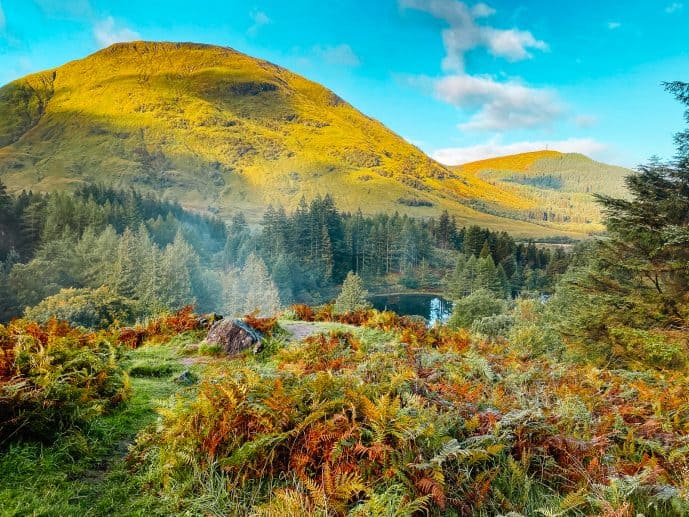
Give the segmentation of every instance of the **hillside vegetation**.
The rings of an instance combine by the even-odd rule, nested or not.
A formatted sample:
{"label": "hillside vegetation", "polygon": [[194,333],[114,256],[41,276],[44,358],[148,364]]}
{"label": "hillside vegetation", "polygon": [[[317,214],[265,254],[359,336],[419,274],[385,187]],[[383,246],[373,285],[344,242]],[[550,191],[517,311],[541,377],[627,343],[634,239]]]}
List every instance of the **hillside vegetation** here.
{"label": "hillside vegetation", "polygon": [[[100,342],[114,349],[111,370],[128,374],[126,396],[105,410],[90,413],[41,446],[22,434],[6,438],[0,461],[0,506],[2,515],[225,515],[252,516],[527,515],[687,515],[687,370],[637,372],[612,369],[537,351],[529,339],[487,341],[464,330],[434,329],[391,313],[364,310],[336,317],[328,306],[316,312],[303,305],[285,315],[310,321],[264,320],[247,317],[247,322],[264,332],[264,351],[227,357],[198,342],[206,333],[188,310],[132,329],[118,329],[92,334],[51,323],[48,327],[22,321],[0,329],[4,348],[11,354],[0,380],[0,397],[12,391],[7,379],[18,369],[33,383],[43,379],[21,369],[26,359],[41,360],[43,377],[65,371],[60,354],[22,345],[22,336],[29,335],[89,354],[93,345],[72,344]],[[58,392],[40,391],[46,410],[35,412],[49,425],[71,401]],[[73,401],[74,410],[90,408],[90,398]],[[80,364],[100,364],[96,355],[80,358]],[[301,329],[299,338],[284,329]]]}
{"label": "hillside vegetation", "polygon": [[602,231],[600,207],[596,203],[593,194],[626,196],[625,177],[633,173],[628,169],[609,165],[594,161],[581,154],[565,154],[554,151],[538,151],[473,162],[453,168],[476,181],[483,181],[522,200],[521,204],[511,204],[499,198],[488,199],[505,210],[512,211],[513,216],[566,228],[576,231]]}
{"label": "hillside vegetation", "polygon": [[419,217],[436,215],[446,209],[462,223],[510,230],[517,235],[536,236],[588,231],[588,224],[568,225],[528,215],[536,211],[538,199],[526,191],[442,166],[373,119],[367,117],[332,92],[285,69],[226,48],[195,44],[137,42],[115,45],[86,58],[12,82],[0,89],[0,177],[14,191],[31,188],[40,191],[72,189],[84,183],[102,183],[119,188],[130,187],[164,194],[192,208],[218,210],[225,216],[237,209],[244,210],[251,221],[257,220],[269,204],[295,208],[301,196],[334,195],[344,210],[375,212],[401,210]]}

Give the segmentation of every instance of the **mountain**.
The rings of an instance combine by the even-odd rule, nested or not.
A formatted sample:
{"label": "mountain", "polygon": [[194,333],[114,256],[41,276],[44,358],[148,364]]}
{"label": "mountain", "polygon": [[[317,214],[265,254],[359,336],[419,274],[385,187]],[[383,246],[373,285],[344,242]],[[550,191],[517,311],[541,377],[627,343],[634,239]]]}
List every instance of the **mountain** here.
{"label": "mountain", "polygon": [[514,205],[499,198],[485,198],[486,202],[495,210],[501,209],[515,217],[549,224],[575,231],[593,232],[602,230],[601,211],[592,194],[596,193],[620,197],[626,197],[625,177],[634,172],[628,169],[597,162],[583,155],[574,153],[566,154],[555,151],[538,151],[479,161],[453,167],[454,171],[465,177],[489,183],[503,192],[508,192],[525,201],[520,205]]}
{"label": "mountain", "polygon": [[121,188],[129,186],[181,201],[186,207],[217,212],[224,216],[241,209],[255,221],[269,204],[294,208],[302,196],[332,193],[341,209],[370,212],[399,210],[417,216],[435,215],[445,208],[457,217],[459,223],[506,229],[518,235],[538,236],[576,233],[588,230],[528,215],[538,208],[531,191],[509,180],[439,164],[375,120],[362,114],[334,93],[283,68],[222,47],[187,43],[136,42],[114,45],[83,59],[15,81],[0,89],[0,178],[11,190],[28,189],[43,191],[72,188],[85,182],[97,182]]}

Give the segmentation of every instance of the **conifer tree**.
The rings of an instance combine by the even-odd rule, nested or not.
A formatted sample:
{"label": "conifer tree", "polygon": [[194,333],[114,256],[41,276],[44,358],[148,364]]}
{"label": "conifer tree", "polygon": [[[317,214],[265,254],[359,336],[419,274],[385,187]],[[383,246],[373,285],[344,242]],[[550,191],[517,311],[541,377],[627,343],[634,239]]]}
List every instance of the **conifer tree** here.
{"label": "conifer tree", "polygon": [[369,293],[365,288],[362,279],[356,274],[350,271],[345,279],[340,292],[336,300],[334,309],[337,314],[342,314],[370,308],[371,304],[368,300]]}
{"label": "conifer tree", "polygon": [[116,253],[116,258],[110,276],[109,284],[113,287],[114,292],[126,298],[133,299],[138,291],[142,267],[140,252],[136,236],[132,230],[127,228],[120,238]]}
{"label": "conifer tree", "polygon": [[171,309],[178,309],[186,305],[195,303],[196,301],[193,295],[192,278],[192,272],[190,268],[198,258],[191,247],[184,239],[180,231],[178,232],[172,244],[168,245],[163,252],[161,263],[161,276],[163,288],[161,300],[165,306]]}
{"label": "conifer tree", "polygon": [[278,290],[273,282],[263,261],[256,254],[251,254],[248,258],[246,264],[241,273],[241,280],[246,292],[245,306],[246,314],[258,310],[260,315],[267,316],[271,316],[276,314],[280,310],[281,303]]}
{"label": "conifer tree", "polygon": [[[639,168],[638,173],[628,176],[626,181],[631,197],[627,199],[597,196],[603,206],[609,237],[595,247],[588,264],[575,268],[558,288],[558,299],[572,301],[565,306],[561,331],[591,347],[596,347],[619,359],[624,350],[637,350],[640,335],[644,342],[655,342],[656,354],[661,348],[659,335],[666,341],[665,351],[671,350],[674,330],[686,330],[689,325],[689,130],[676,135],[677,157],[673,163],[652,162]],[[689,107],[689,83],[671,83],[665,87],[681,102]],[[689,124],[689,108],[684,116]]]}

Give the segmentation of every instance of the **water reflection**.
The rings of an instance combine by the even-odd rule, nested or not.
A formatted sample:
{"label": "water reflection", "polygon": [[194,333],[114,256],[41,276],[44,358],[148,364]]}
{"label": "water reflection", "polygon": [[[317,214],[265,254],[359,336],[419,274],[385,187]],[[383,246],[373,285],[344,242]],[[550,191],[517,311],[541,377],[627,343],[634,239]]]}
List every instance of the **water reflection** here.
{"label": "water reflection", "polygon": [[411,315],[422,316],[429,322],[429,326],[439,323],[444,323],[449,319],[452,309],[452,303],[448,300],[436,295],[420,294],[396,294],[392,295],[373,296],[372,301],[375,308],[379,310],[388,310],[393,311],[400,315]]}

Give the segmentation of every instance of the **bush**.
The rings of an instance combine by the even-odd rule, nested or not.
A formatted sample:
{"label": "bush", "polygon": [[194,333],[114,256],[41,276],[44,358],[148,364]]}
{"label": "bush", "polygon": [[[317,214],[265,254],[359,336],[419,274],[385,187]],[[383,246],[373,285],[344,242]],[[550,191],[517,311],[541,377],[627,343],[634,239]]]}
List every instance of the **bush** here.
{"label": "bush", "polygon": [[554,297],[544,305],[539,300],[531,298],[522,298],[517,300],[513,318],[513,324],[509,336],[510,347],[530,356],[537,356],[543,354],[548,354],[553,357],[562,353],[564,348],[561,336],[551,321],[553,317],[553,304],[557,303]]}
{"label": "bush", "polygon": [[609,332],[613,346],[613,353],[629,362],[634,362],[638,361],[646,365],[659,368],[675,368],[684,364],[687,347],[687,337],[674,336],[670,333],[658,330],[652,331],[642,330],[625,327],[609,328]]}
{"label": "bush", "polygon": [[200,318],[194,314],[191,306],[186,306],[175,313],[164,315],[150,321],[144,325],[139,324],[133,327],[129,327],[121,328],[116,331],[116,339],[118,343],[134,348],[138,347],[148,340],[160,342],[170,339],[179,334],[194,331],[200,331],[204,326],[202,322],[203,318]]}
{"label": "bush", "polygon": [[23,438],[51,439],[58,433],[82,424],[103,413],[125,399],[128,393],[128,381],[125,373],[117,363],[115,348],[101,335],[84,333],[56,320],[52,320],[45,326],[19,319],[6,327],[0,326],[0,434],[0,444]]}
{"label": "bush", "polygon": [[302,304],[291,305],[291,310],[294,316],[294,319],[297,320],[310,322],[314,321],[315,315],[313,310],[310,306]]}
{"label": "bush", "polygon": [[104,286],[97,289],[86,288],[82,289],[69,288],[60,290],[57,294],[46,298],[34,307],[26,309],[25,314],[26,318],[42,323],[46,323],[52,318],[65,321],[75,326],[82,326],[88,328],[107,328],[115,322],[126,323],[133,321],[136,317],[135,303],[110,291],[108,287]]}
{"label": "bush", "polygon": [[509,334],[514,323],[514,319],[511,315],[505,314],[496,314],[498,315],[483,317],[474,321],[471,327],[472,332],[483,335],[490,340],[495,340],[498,338],[506,338]]}
{"label": "bush", "polygon": [[507,305],[506,301],[496,298],[492,292],[485,289],[480,289],[454,303],[453,313],[448,322],[449,326],[454,329],[463,328],[470,328],[474,322],[482,318],[494,316],[502,314],[507,311]]}

